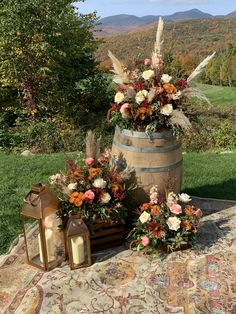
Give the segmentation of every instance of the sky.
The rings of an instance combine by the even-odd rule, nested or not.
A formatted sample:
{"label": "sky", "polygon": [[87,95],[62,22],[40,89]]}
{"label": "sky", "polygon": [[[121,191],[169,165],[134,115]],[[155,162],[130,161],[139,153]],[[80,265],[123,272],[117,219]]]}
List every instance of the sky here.
{"label": "sky", "polygon": [[76,6],[79,8],[79,12],[84,13],[90,13],[96,11],[98,16],[102,18],[103,17],[120,14],[129,14],[138,16],[151,15],[167,15],[172,14],[176,12],[189,10],[195,8],[196,8],[206,13],[209,13],[213,15],[224,15],[236,10],[236,0],[85,0],[85,2],[77,2]]}

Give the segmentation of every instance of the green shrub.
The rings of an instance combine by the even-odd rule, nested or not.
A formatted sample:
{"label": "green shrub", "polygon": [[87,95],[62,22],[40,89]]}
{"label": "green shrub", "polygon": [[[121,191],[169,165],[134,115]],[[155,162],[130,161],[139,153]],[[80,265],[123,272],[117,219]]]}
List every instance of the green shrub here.
{"label": "green shrub", "polygon": [[216,130],[214,138],[215,142],[215,146],[218,148],[231,149],[235,148],[236,144],[236,136],[235,131],[231,122],[226,120],[226,121],[221,122],[219,126]]}

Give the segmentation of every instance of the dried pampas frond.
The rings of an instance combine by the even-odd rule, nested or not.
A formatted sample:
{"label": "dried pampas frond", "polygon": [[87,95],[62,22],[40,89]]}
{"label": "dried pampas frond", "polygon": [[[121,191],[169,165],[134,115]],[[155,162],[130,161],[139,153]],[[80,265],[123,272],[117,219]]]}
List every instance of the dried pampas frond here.
{"label": "dried pampas frond", "polygon": [[161,52],[161,49],[163,42],[162,36],[164,27],[164,23],[162,17],[159,17],[158,27],[157,30],[156,37],[156,41],[154,47],[154,52],[157,52],[160,56]]}
{"label": "dried pampas frond", "polygon": [[192,126],[189,120],[184,114],[184,113],[178,110],[173,110],[170,120],[170,122],[172,125],[176,125],[187,131],[191,129],[192,127]]}
{"label": "dried pampas frond", "polygon": [[156,95],[156,88],[151,88],[148,94],[148,102],[151,103],[155,97]]}
{"label": "dried pampas frond", "polygon": [[135,170],[135,168],[128,165],[127,165],[125,169],[122,171],[120,173],[121,178],[125,181],[130,179],[132,175],[132,174]]}
{"label": "dried pampas frond", "polygon": [[120,84],[125,83],[125,84],[129,83],[129,74],[130,74],[128,70],[126,70],[125,66],[114,56],[110,50],[108,51],[108,55],[112,62],[113,68],[112,72],[115,74],[113,81],[118,84]]}
{"label": "dried pampas frond", "polygon": [[100,149],[100,145],[101,139],[102,138],[96,139],[94,133],[90,130],[89,130],[86,137],[86,157],[92,157],[96,163],[98,159],[99,158],[101,153]]}
{"label": "dried pampas frond", "polygon": [[213,53],[213,54],[205,58],[197,67],[188,78],[187,81],[188,83],[194,79],[200,74],[201,74],[204,69],[213,57],[215,56],[216,52]]}
{"label": "dried pampas frond", "polygon": [[190,97],[195,97],[201,100],[207,102],[210,106],[210,102],[208,98],[199,90],[195,88],[187,88],[185,89],[181,92],[183,96]]}
{"label": "dried pampas frond", "polygon": [[154,51],[153,51],[151,59],[152,59],[152,66],[154,69],[157,68],[160,63],[161,53],[161,49],[163,42],[162,36],[163,32],[164,24],[163,19],[160,17],[159,19],[156,36],[156,40],[154,46]]}

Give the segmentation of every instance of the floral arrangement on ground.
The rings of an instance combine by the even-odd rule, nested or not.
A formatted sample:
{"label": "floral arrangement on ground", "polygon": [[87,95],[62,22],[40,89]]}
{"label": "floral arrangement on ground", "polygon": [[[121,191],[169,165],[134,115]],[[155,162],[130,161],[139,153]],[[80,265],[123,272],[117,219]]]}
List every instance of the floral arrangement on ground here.
{"label": "floral arrangement on ground", "polygon": [[165,67],[161,50],[163,42],[162,36],[164,24],[160,17],[159,21],[154,48],[151,59],[140,60],[136,62],[135,68],[126,68],[109,50],[109,56],[112,62],[114,75],[113,81],[117,84],[117,92],[107,116],[108,123],[112,125],[117,125],[122,129],[126,128],[136,131],[145,131],[148,135],[162,128],[167,128],[172,130],[176,133],[186,130],[190,130],[192,125],[190,121],[191,111],[189,105],[190,97],[197,97],[206,101],[206,97],[199,91],[189,85],[203,70],[216,53],[214,53],[201,62],[191,75],[178,78],[174,78],[165,72]]}
{"label": "floral arrangement on ground", "polygon": [[60,199],[61,207],[58,215],[62,223],[59,228],[63,230],[70,215],[79,214],[83,219],[92,232],[93,224],[97,222],[123,222],[127,215],[127,209],[125,205],[125,201],[127,196],[127,191],[124,183],[129,179],[132,172],[131,168],[125,166],[121,155],[116,159],[111,157],[108,151],[100,153],[100,140],[96,140],[93,133],[89,131],[86,140],[86,158],[83,164],[70,160],[67,161],[68,173],[59,173],[50,177],[50,183]]}
{"label": "floral arrangement on ground", "polygon": [[166,198],[164,198],[159,194],[157,186],[153,186],[150,191],[150,202],[142,204],[139,208],[138,214],[138,218],[134,226],[129,235],[132,240],[130,247],[134,250],[148,254],[156,254],[158,250],[168,252],[189,247],[194,243],[197,232],[200,226],[200,219],[202,215],[201,209],[189,204],[191,200],[189,196],[184,193],[177,195],[172,192],[167,194]]}

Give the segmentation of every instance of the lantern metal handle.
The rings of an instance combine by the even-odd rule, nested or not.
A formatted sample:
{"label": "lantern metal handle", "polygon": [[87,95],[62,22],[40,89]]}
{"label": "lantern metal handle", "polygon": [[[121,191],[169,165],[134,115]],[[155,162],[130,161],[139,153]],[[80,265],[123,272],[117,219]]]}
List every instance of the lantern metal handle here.
{"label": "lantern metal handle", "polygon": [[[33,203],[40,197],[40,194],[45,188],[46,187],[41,184],[37,184],[39,185],[34,185],[31,189],[27,194],[24,199],[24,202],[31,205],[32,206],[36,206],[38,205]],[[38,192],[38,194],[35,198],[31,199],[32,192]],[[29,195],[30,200],[27,200],[27,199]]]}

